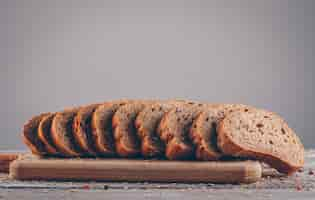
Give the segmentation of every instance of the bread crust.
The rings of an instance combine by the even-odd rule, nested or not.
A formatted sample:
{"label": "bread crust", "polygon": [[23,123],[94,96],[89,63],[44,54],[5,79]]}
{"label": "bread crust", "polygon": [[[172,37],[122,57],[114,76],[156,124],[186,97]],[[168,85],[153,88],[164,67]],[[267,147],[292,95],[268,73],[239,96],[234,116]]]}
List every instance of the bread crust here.
{"label": "bread crust", "polygon": [[[298,160],[290,160],[290,155],[287,154],[291,153],[286,151],[281,153],[282,149],[278,149],[272,152],[267,152],[262,150],[258,147],[253,148],[249,148],[245,146],[240,144],[240,141],[236,142],[236,140],[232,138],[228,128],[226,127],[229,122],[231,118],[241,113],[239,110],[238,112],[232,113],[219,123],[219,126],[217,127],[218,137],[218,144],[220,148],[225,154],[230,155],[249,158],[260,160],[265,162],[276,169],[281,173],[292,174],[304,165],[304,148],[302,144],[299,140],[297,136],[294,136],[296,141],[300,148],[296,149],[290,148],[290,152],[291,150],[293,155],[295,152],[298,156]],[[256,112],[263,112],[265,116],[269,116],[267,113],[276,117],[280,117],[273,113],[260,110],[260,111],[256,110]],[[283,126],[287,126],[287,125],[283,119]],[[278,135],[277,137],[282,138],[282,135]],[[292,130],[292,134],[296,135],[295,134],[292,129],[288,130]],[[278,132],[273,132],[274,135]],[[295,161],[300,160],[300,163]],[[286,134],[291,134],[290,132]]]}
{"label": "bread crust", "polygon": [[164,115],[158,127],[157,131],[161,139],[166,145],[166,150],[165,155],[168,159],[173,160],[179,160],[194,159],[194,147],[189,138],[189,129],[193,121],[196,117],[203,109],[209,105],[192,102],[190,103],[180,106],[171,110]]}
{"label": "bread crust", "polygon": [[107,157],[111,157],[116,155],[115,144],[113,133],[112,120],[113,116],[119,107],[123,106],[124,105],[129,102],[133,102],[130,100],[119,100],[117,101],[107,102],[98,106],[95,110],[93,114],[91,123],[92,129],[93,140],[95,147],[96,150],[99,155]]}
{"label": "bread crust", "polygon": [[51,113],[43,117],[39,124],[38,129],[38,136],[39,138],[44,144],[48,153],[53,155],[57,155],[60,154],[57,149],[57,148],[52,141],[51,134],[50,129],[51,131],[51,124],[53,119],[55,115],[55,113]]}
{"label": "bread crust", "polygon": [[165,144],[160,138],[156,131],[157,127],[165,113],[178,106],[188,102],[181,100],[167,100],[169,101],[164,101],[150,105],[146,106],[138,115],[135,121],[135,125],[137,129],[138,136],[141,141],[141,152],[143,156],[147,158],[158,157],[164,157],[165,149]]}
{"label": "bread crust", "polygon": [[[147,158],[154,157],[160,157],[164,155],[165,147],[164,143],[160,140],[159,136],[156,134],[155,130],[160,120],[159,118],[161,118],[164,114],[166,110],[171,106],[167,104],[157,103],[159,104],[154,104],[143,109],[138,115],[135,121],[135,126],[137,130],[138,137],[140,138],[141,142],[141,152],[143,156]],[[152,112],[156,112],[155,113],[160,116],[154,116]]]}
{"label": "bread crust", "polygon": [[79,110],[74,118],[72,127],[73,131],[74,137],[77,143],[85,153],[91,155],[91,156],[95,156],[97,155],[95,145],[93,141],[92,129],[91,124],[92,116],[95,110],[100,104],[93,104],[80,108]]}
{"label": "bread crust", "polygon": [[124,157],[135,157],[141,154],[140,142],[134,122],[139,112],[141,112],[144,107],[153,103],[156,101],[147,100],[149,101],[139,101],[127,104],[122,106],[118,109],[114,115],[112,120],[112,124],[115,142],[116,151],[119,156]]}
{"label": "bread crust", "polygon": [[211,111],[205,111],[199,114],[197,118],[194,121],[192,125],[189,134],[193,144],[196,146],[195,155],[196,159],[199,160],[207,160],[209,161],[214,160],[218,160],[222,155],[216,144],[216,126],[217,122],[221,119],[221,116],[217,116],[215,112],[214,114],[212,109],[209,110]]}
{"label": "bread crust", "polygon": [[73,120],[79,109],[80,108],[75,108],[71,109],[67,109],[63,111],[56,113],[55,117],[53,119],[51,128],[51,132],[52,140],[55,145],[61,153],[68,157],[77,157],[81,155],[82,155],[82,151],[76,143],[73,133],[72,128]]}
{"label": "bread crust", "polygon": [[196,150],[195,155],[197,160],[203,160],[207,161],[218,160],[223,156],[223,154],[217,145],[217,133],[216,128],[219,122],[229,113],[239,110],[246,110],[253,109],[252,107],[240,104],[217,104],[210,106],[202,111],[193,122],[193,123],[190,129],[190,138],[195,146]]}
{"label": "bread crust", "polygon": [[38,128],[39,124],[43,117],[47,116],[50,113],[43,113],[32,118],[27,122],[26,123],[23,128],[22,138],[24,142],[29,148],[33,154],[41,156],[44,156],[48,154],[48,152],[44,144],[38,137]]}

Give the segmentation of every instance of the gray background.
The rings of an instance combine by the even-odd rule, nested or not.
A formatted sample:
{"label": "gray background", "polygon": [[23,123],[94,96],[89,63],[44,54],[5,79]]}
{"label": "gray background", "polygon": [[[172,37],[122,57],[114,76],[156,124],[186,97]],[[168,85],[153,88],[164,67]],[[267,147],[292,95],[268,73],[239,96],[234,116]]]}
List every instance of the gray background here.
{"label": "gray background", "polygon": [[21,128],[24,122],[32,116],[41,112],[59,110],[65,107],[119,98],[186,98],[214,102],[238,102],[253,105],[275,111],[282,115],[293,129],[301,136],[306,147],[314,147],[315,116],[313,87],[314,63],[315,1],[287,1],[283,0],[253,1],[139,1],[32,1],[0,0],[0,86],[1,90],[0,119],[0,149],[25,149],[20,138]]}

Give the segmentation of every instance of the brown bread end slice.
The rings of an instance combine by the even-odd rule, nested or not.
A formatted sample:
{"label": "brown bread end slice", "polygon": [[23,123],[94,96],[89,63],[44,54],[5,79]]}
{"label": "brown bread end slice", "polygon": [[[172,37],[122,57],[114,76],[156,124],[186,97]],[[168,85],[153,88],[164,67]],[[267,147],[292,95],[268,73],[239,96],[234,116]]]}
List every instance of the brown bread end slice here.
{"label": "brown bread end slice", "polygon": [[282,118],[275,114],[264,110],[258,110],[254,111],[250,111],[246,112],[242,111],[233,112],[225,117],[219,124],[217,129],[218,133],[218,145],[222,151],[226,154],[235,156],[251,158],[264,161],[272,167],[276,168],[279,172],[290,174],[303,167],[304,161],[304,148],[298,137]]}
{"label": "brown bread end slice", "polygon": [[44,143],[39,139],[38,134],[38,127],[40,123],[40,122],[43,118],[44,117],[48,115],[50,113],[45,113],[34,117],[31,119],[24,125],[23,130],[22,136],[24,143],[28,146],[32,153],[41,156],[43,156],[48,154],[48,152],[46,148]]}
{"label": "brown bread end slice", "polygon": [[49,114],[43,117],[38,127],[38,135],[39,139],[43,142],[46,148],[47,152],[51,153],[49,154],[55,155],[59,154],[59,153],[56,146],[54,144],[51,137],[51,127],[52,121],[55,115],[54,113],[50,114]]}
{"label": "brown bread end slice", "polygon": [[75,141],[72,129],[73,120],[79,109],[80,108],[74,108],[72,109],[68,109],[61,112],[56,113],[56,114],[52,122],[51,131],[52,140],[60,152],[69,157],[77,157],[83,154],[81,150]]}

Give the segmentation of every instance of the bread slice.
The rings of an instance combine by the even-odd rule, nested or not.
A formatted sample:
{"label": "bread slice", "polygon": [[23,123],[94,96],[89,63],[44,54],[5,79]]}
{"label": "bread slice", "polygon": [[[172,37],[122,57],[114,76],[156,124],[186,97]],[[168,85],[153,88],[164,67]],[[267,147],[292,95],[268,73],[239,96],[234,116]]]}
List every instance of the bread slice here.
{"label": "bread slice", "polygon": [[115,113],[120,107],[124,105],[128,102],[131,102],[131,100],[118,100],[116,101],[108,102],[100,105],[96,108],[93,114],[91,123],[92,129],[93,141],[98,154],[102,156],[109,157],[111,157],[115,155],[115,143],[113,135],[112,118]]}
{"label": "bread slice", "polygon": [[156,157],[161,157],[164,155],[165,145],[160,139],[158,135],[156,133],[156,129],[163,115],[172,108],[174,108],[174,104],[170,103],[157,103],[145,107],[138,115],[135,121],[135,125],[137,129],[137,134],[141,141],[141,152],[143,156],[147,158]]}
{"label": "bread slice", "polygon": [[51,137],[51,127],[52,121],[55,115],[55,113],[51,113],[43,117],[39,124],[38,129],[38,136],[39,138],[44,144],[48,153],[54,155],[60,155],[60,154],[57,149],[57,148],[54,144]]}
{"label": "bread slice", "polygon": [[165,144],[160,138],[156,131],[157,128],[161,120],[165,113],[176,107],[185,104],[187,104],[191,101],[177,100],[169,100],[153,104],[145,107],[138,115],[135,121],[135,125],[137,129],[138,136],[141,141],[141,152],[143,156],[147,158],[151,158],[164,157],[165,148]]}
{"label": "bread slice", "polygon": [[162,141],[166,143],[166,150],[165,155],[168,159],[173,160],[194,159],[194,149],[192,144],[189,138],[189,130],[191,125],[193,121],[198,115],[207,105],[195,103],[187,104],[173,109],[167,113],[163,116],[159,125],[157,131]]}
{"label": "bread slice", "polygon": [[254,111],[239,111],[233,112],[226,116],[219,124],[217,128],[218,134],[218,145],[225,154],[242,157],[251,158],[264,161],[272,167],[276,168],[279,172],[290,174],[302,167],[304,163],[304,148],[298,137],[282,118],[275,114],[264,110],[256,110]]}
{"label": "bread slice", "polygon": [[198,116],[194,121],[191,127],[190,132],[190,137],[192,141],[196,148],[195,154],[196,160],[217,160],[223,156],[224,156],[220,150],[217,146],[217,135],[216,128],[218,124],[225,116],[227,114],[231,112],[243,109],[244,110],[253,109],[250,107],[245,105],[239,104],[219,104],[208,108],[201,112]]}
{"label": "bread slice", "polygon": [[136,128],[134,122],[139,112],[147,105],[154,103],[154,101],[138,101],[126,104],[122,106],[118,109],[114,115],[112,120],[112,124],[114,131],[114,135],[116,150],[117,154],[122,157],[132,157],[139,156],[141,152],[140,144],[140,140],[138,137]]}
{"label": "bread slice", "polygon": [[62,153],[66,156],[71,157],[77,157],[84,154],[82,154],[82,150],[76,142],[74,138],[72,124],[73,124],[73,120],[75,116],[79,110],[79,108],[71,108],[73,109],[68,109],[61,112],[58,112],[55,116],[52,122],[51,129],[51,133],[52,139],[54,143],[61,153]]}
{"label": "bread slice", "polygon": [[92,116],[95,110],[99,105],[100,104],[93,104],[80,108],[79,110],[74,118],[72,128],[73,126],[73,131],[74,137],[77,143],[84,152],[93,156],[97,155],[95,146],[93,140],[92,129],[91,124]]}
{"label": "bread slice", "polygon": [[27,122],[26,123],[23,128],[22,138],[23,138],[24,143],[28,146],[32,153],[36,155],[43,156],[48,154],[48,152],[46,148],[44,143],[39,139],[38,134],[38,127],[40,123],[40,121],[46,116],[50,114],[48,113],[44,113],[34,117]]}

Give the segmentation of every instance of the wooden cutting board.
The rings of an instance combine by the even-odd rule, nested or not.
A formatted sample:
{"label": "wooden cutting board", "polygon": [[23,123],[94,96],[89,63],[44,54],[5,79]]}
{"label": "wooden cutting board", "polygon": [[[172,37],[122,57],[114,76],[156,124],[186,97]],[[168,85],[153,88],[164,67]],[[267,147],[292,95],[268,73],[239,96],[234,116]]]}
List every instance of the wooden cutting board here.
{"label": "wooden cutting board", "polygon": [[184,161],[147,160],[117,159],[42,159],[33,157],[31,158],[20,158],[14,161],[10,165],[10,177],[14,179],[25,180],[84,180],[107,181],[133,181],[168,182],[198,182],[221,183],[251,183],[259,180],[262,175],[262,167],[258,162],[252,161],[232,161],[210,162]]}
{"label": "wooden cutting board", "polygon": [[9,164],[16,159],[17,159],[18,155],[17,153],[5,152],[7,153],[0,153],[0,173],[7,173],[9,170]]}

